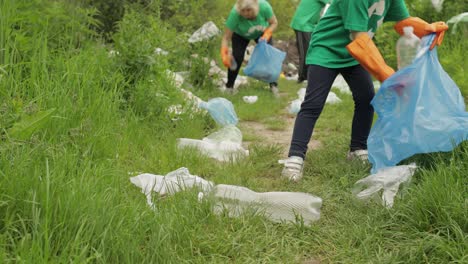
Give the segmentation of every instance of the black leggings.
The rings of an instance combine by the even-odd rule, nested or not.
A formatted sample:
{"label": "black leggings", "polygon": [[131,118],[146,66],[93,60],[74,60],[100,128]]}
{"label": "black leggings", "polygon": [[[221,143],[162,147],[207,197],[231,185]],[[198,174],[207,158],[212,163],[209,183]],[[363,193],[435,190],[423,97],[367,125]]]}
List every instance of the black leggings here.
{"label": "black leggings", "polygon": [[[232,50],[233,56],[238,66],[234,71],[228,69],[228,79],[226,85],[227,88],[233,88],[234,86],[235,81],[237,77],[241,66],[244,59],[245,52],[250,40],[243,37],[235,33],[233,33],[232,38]],[[272,37],[268,42],[268,44],[272,45],[273,43]],[[258,43],[259,38],[257,38],[254,42]],[[271,83],[275,85],[277,84],[275,83]]]}
{"label": "black leggings", "polygon": [[298,156],[304,158],[307,151],[307,146],[310,140],[315,124],[321,113],[332,85],[337,75],[341,73],[349,86],[355,103],[350,146],[351,151],[362,149],[367,149],[367,140],[373,119],[374,110],[370,103],[375,94],[372,80],[368,72],[360,65],[343,68],[333,69],[315,65],[308,65],[308,82],[306,94],[300,110],[295,121],[294,129],[290,148],[289,152],[289,156]]}
{"label": "black leggings", "polygon": [[302,81],[307,79],[307,72],[306,57],[311,37],[311,32],[304,32],[296,30],[293,31],[295,31],[296,39],[296,43],[298,51],[299,59],[298,81]]}

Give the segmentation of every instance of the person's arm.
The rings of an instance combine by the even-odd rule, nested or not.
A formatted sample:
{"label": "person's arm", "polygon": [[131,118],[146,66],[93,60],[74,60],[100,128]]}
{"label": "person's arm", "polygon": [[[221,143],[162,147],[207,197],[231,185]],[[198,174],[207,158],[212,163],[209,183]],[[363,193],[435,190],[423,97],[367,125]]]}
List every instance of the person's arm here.
{"label": "person's arm", "polygon": [[232,35],[233,33],[229,28],[225,28],[224,34],[222,38],[220,52],[223,64],[228,68],[231,66],[231,56],[229,53],[229,43],[232,39]]}
{"label": "person's arm", "polygon": [[278,23],[276,18],[277,17],[273,15],[268,21],[269,25],[264,31],[263,35],[262,35],[261,39],[268,41],[271,37],[274,30],[276,30]]}
{"label": "person's arm", "polygon": [[387,65],[384,59],[367,32],[363,32],[351,31],[352,42],[346,46],[348,51],[364,68],[381,82],[385,81],[389,77],[395,72],[391,67]]}

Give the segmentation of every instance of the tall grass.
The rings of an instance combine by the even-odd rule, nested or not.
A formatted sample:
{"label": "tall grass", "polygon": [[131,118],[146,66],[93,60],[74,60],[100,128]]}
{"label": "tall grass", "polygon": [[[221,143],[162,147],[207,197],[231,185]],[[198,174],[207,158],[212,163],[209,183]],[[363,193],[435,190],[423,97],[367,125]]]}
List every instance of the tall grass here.
{"label": "tall grass", "polygon": [[[282,153],[278,146],[261,144],[262,138],[250,146],[251,155],[236,162],[219,163],[192,151],[182,152],[176,148],[176,138],[202,138],[215,129],[213,121],[205,115],[188,111],[176,119],[165,109],[172,104],[184,104],[183,99],[166,73],[166,69],[177,70],[176,65],[184,66],[183,59],[172,54],[167,57],[159,57],[153,54],[154,45],[167,50],[191,48],[175,35],[175,31],[156,19],[138,16],[138,12],[128,12],[119,26],[119,33],[113,37],[120,55],[109,56],[109,47],[100,42],[96,35],[79,25],[94,25],[92,10],[80,9],[65,1],[41,1],[7,0],[0,3],[0,263],[11,263],[305,263],[317,260],[327,263],[466,263],[467,257],[467,144],[462,144],[451,153],[418,156],[425,166],[415,175],[412,185],[397,200],[394,209],[386,209],[375,203],[364,204],[355,200],[350,191],[354,182],[368,174],[368,168],[360,164],[347,162],[345,156],[349,133],[351,98],[341,94],[344,103],[326,107],[317,125],[316,138],[323,142],[323,148],[308,155],[304,181],[300,184],[289,183],[279,177],[281,168],[276,164]],[[183,166],[189,168],[190,172],[218,183],[242,185],[257,191],[301,191],[316,194],[324,199],[322,219],[311,227],[294,224],[274,224],[259,216],[246,215],[235,219],[212,214],[209,201],[199,204],[196,191],[183,192],[167,198],[155,198],[156,211],[146,207],[144,195],[128,181],[129,172],[148,172],[162,175]],[[276,99],[261,85],[252,85],[231,98],[241,119],[274,124],[273,116],[280,118],[289,99],[293,98],[299,86],[282,80],[280,90],[289,94],[282,99]],[[55,110],[38,124],[26,138],[18,138],[10,131],[18,124],[26,124],[51,108]],[[204,99],[222,95],[205,83],[194,89]],[[257,105],[246,105],[240,97],[254,93],[261,96]],[[202,56],[211,56],[210,52],[202,47],[191,47]],[[147,28],[139,27],[136,21],[145,21]],[[458,55],[462,47],[452,44]],[[150,39],[156,32],[159,39]]]}

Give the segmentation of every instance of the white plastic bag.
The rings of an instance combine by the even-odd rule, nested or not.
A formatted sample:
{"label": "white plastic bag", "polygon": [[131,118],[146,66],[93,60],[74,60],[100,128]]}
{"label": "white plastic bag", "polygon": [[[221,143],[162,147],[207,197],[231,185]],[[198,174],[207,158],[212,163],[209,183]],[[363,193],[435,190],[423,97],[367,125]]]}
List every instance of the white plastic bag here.
{"label": "white plastic bag", "polygon": [[219,214],[227,210],[229,217],[236,217],[248,212],[252,212],[264,215],[273,222],[290,221],[294,222],[298,219],[302,219],[305,225],[309,225],[320,218],[320,210],[322,203],[322,199],[318,197],[305,193],[295,192],[273,192],[257,193],[245,187],[239,186],[219,184],[214,187],[213,192],[216,202],[214,212]]}
{"label": "white plastic bag", "polygon": [[243,101],[247,103],[251,104],[255,103],[258,99],[258,96],[243,96]]}
{"label": "white plastic bag", "polygon": [[195,175],[190,174],[187,168],[182,167],[163,176],[146,173],[140,174],[134,177],[130,177],[130,181],[135,185],[140,188],[142,193],[146,195],[148,205],[153,206],[152,197],[152,193],[153,191],[157,193],[162,196],[167,195],[171,195],[180,191],[184,190],[188,188],[198,187],[205,193],[210,192],[213,186],[213,183]]}
{"label": "white plastic bag", "polygon": [[224,161],[235,160],[240,157],[249,155],[249,151],[242,147],[242,133],[236,126],[232,125],[227,125],[218,131],[211,134],[201,140],[194,139],[182,138],[178,139],[178,147],[181,149],[188,147],[195,148],[199,150],[203,154],[220,161]]}
{"label": "white plastic bag", "polygon": [[417,167],[414,163],[408,165],[404,165],[389,167],[379,170],[378,172],[360,180],[355,183],[355,188],[352,192],[360,199],[365,200],[370,198],[376,195],[382,190],[382,201],[384,205],[388,207],[392,207],[394,202],[394,198],[398,192],[400,184],[405,183],[409,183]]}
{"label": "white plastic bag", "polygon": [[198,42],[203,40],[208,39],[220,33],[220,31],[215,24],[211,21],[210,21],[206,23],[200,28],[192,34],[188,41],[190,43]]}

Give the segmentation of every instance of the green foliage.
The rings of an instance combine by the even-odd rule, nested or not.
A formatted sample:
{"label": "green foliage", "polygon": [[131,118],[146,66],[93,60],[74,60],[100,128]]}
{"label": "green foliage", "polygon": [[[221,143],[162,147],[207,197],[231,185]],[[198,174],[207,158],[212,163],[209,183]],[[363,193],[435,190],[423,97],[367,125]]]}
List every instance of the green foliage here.
{"label": "green foliage", "polygon": [[51,109],[37,112],[32,115],[22,117],[19,122],[15,123],[8,131],[9,136],[16,139],[25,140],[29,139],[33,133],[40,129],[44,127],[51,118],[51,117],[56,111],[55,107]]}

